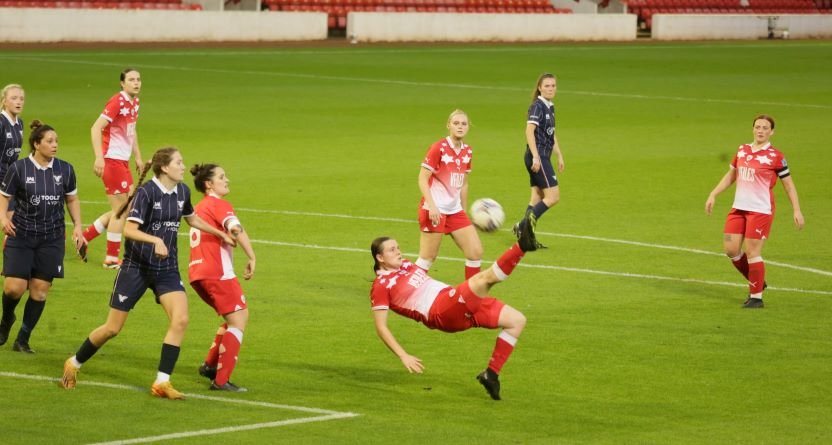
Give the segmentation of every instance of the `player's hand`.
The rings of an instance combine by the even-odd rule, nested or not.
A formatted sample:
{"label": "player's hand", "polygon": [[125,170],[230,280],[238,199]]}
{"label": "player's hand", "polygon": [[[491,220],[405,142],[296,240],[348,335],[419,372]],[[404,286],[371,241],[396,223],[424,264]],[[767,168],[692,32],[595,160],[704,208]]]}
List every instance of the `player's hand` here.
{"label": "player's hand", "polygon": [[407,354],[400,358],[406,368],[410,373],[414,373],[421,374],[424,369],[421,359],[411,355]]}
{"label": "player's hand", "polygon": [[535,173],[536,173],[540,170],[541,166],[541,161],[539,157],[535,156],[533,156],[531,170]]}
{"label": "player's hand", "polygon": [[169,254],[168,249],[164,242],[161,238],[157,238],[154,244],[154,252],[157,257],[162,258],[166,258]]}
{"label": "player's hand", "polygon": [[793,215],[795,225],[797,226],[798,230],[802,230],[803,226],[805,225],[805,221],[801,211],[799,210],[798,210],[794,212],[794,217]]}
{"label": "player's hand", "polygon": [[435,205],[430,205],[428,210],[429,218],[431,222],[434,227],[438,226],[441,220],[441,215],[438,209]]}
{"label": "player's hand", "polygon": [[705,211],[706,215],[711,215],[715,202],[715,197],[711,194],[707,199],[705,205]]}
{"label": "player's hand", "polygon": [[80,250],[84,245],[88,244],[87,240],[83,236],[83,232],[80,226],[74,228],[73,233],[73,239],[75,246],[76,251]]}
{"label": "player's hand", "polygon": [[233,247],[235,247],[237,243],[235,238],[232,237],[228,234],[222,231],[221,236],[222,238],[225,243]]}
{"label": "player's hand", "polygon": [[138,177],[139,176],[141,176],[144,165],[143,161],[140,158],[136,157],[135,160],[136,168]]}
{"label": "player's hand", "polygon": [[10,219],[3,217],[0,221],[1,226],[2,224],[2,229],[5,234],[9,236],[16,236],[16,228]]}
{"label": "player's hand", "polygon": [[104,171],[105,163],[104,159],[102,158],[96,158],[94,162],[94,172],[98,177],[102,177]]}
{"label": "player's hand", "polygon": [[565,163],[563,157],[559,155],[558,158],[558,170],[559,172],[563,172],[565,168]]}
{"label": "player's hand", "polygon": [[249,259],[243,274],[243,276],[245,280],[249,280],[253,277],[255,270],[255,264],[256,260],[254,259]]}

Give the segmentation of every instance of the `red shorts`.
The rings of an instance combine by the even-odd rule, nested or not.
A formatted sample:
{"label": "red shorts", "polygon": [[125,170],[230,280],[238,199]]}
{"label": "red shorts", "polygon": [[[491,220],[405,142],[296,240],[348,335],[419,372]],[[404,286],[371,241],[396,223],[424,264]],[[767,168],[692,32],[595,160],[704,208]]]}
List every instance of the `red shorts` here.
{"label": "red shorts", "polygon": [[736,209],[732,208],[727,217],[724,230],[725,234],[742,234],[745,238],[766,240],[768,238],[773,220],[773,215],[766,214]]}
{"label": "red shorts", "polygon": [[440,214],[440,221],[438,225],[434,226],[430,219],[428,209],[419,208],[419,220],[420,230],[424,232],[450,234],[458,230],[473,225],[464,210],[450,215]]}
{"label": "red shorts", "polygon": [[105,158],[105,165],[102,178],[105,188],[106,195],[127,194],[133,183],[128,161]]}
{"label": "red shorts", "polygon": [[190,282],[191,286],[204,301],[216,311],[218,315],[224,315],[245,309],[247,308],[246,300],[238,280],[234,278],[226,280],[213,280],[209,279]]}
{"label": "red shorts", "polygon": [[[505,303],[493,297],[480,297],[474,294],[470,289],[467,281],[454,288],[447,288],[439,294],[430,309],[428,320],[424,323],[427,327],[447,332],[457,332],[476,327],[493,329],[498,327],[500,313]],[[470,313],[466,301],[470,302],[479,300],[479,305],[476,312]]]}

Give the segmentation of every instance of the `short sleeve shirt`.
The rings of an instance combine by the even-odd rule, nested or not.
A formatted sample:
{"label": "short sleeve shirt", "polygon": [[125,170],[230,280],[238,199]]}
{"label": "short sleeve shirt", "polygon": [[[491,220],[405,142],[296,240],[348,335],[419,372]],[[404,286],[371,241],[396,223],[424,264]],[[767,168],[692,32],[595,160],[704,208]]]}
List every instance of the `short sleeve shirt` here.
{"label": "short sleeve shirt", "polygon": [[138,188],[126,221],[139,223],[139,230],[162,239],[168,250],[168,257],[160,258],[156,256],[153,244],[126,239],[124,261],[121,268],[138,268],[145,271],[158,272],[163,271],[178,270],[178,261],[177,236],[182,217],[192,216],[194,212],[190,199],[190,191],[186,185],[179,183],[169,190],[156,178]]}
{"label": "short sleeve shirt", "polygon": [[66,195],[77,195],[76,176],[73,167],[65,161],[54,158],[44,167],[36,163],[35,158],[31,155],[12,163],[0,185],[0,193],[16,202],[16,209],[12,221],[16,227],[17,236],[22,237],[42,239],[55,239],[65,237],[65,212],[64,207]]}
{"label": "short sleeve shirt", "polygon": [[102,131],[102,149],[105,158],[120,160],[129,160],[132,152],[132,148],[136,137],[136,128],[139,110],[139,97],[131,99],[128,94],[122,91],[111,97],[101,114],[109,123]]}
{"label": "short sleeve shirt", "polygon": [[[469,145],[463,143],[458,151],[454,149],[450,138],[446,137],[433,144],[426,154],[421,166],[432,172],[429,182],[431,195],[439,211],[443,214],[453,214],[462,211],[461,196],[461,190],[465,182],[465,177],[471,171],[473,150]],[[425,203],[423,197],[421,205]]]}
{"label": "short sleeve shirt", "polygon": [[736,189],[733,207],[739,210],[743,210],[766,214],[773,214],[775,210],[773,188],[778,178],[784,178],[790,176],[790,171],[784,155],[778,150],[769,144],[754,152],[750,144],[743,144],[738,149],[736,154],[731,163],[731,168],[736,170]]}
{"label": "short sleeve shirt", "polygon": [[539,96],[530,106],[528,112],[527,122],[536,125],[534,134],[538,152],[541,158],[550,158],[553,150],[555,137],[555,111],[554,104],[545,100]]}

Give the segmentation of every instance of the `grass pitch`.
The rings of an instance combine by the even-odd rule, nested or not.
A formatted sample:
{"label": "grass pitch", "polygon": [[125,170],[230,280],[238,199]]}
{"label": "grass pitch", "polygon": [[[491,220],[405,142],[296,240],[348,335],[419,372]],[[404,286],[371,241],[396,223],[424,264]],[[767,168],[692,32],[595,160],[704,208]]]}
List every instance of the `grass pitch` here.
{"label": "grass pitch", "polygon": [[[214,394],[196,373],[219,319],[191,292],[191,321],[173,381],[192,398],[177,404],[149,396],[167,320],[148,294],[134,311],[122,334],[83,367],[77,390],[63,392],[52,379],[60,376],[62,363],[105,317],[114,273],[99,268],[104,240],[94,241],[88,265],[68,255],[66,279],[55,282],[45,313],[31,341],[35,356],[0,350],[0,386],[5,414],[0,417],[0,444],[89,443],[178,439],[175,443],[377,443],[540,444],[563,443],[830,443],[832,336],[828,315],[832,296],[832,200],[829,193],[832,44],[823,41],[789,42],[464,46],[358,46],[327,48],[211,49],[1,50],[0,84],[22,82],[28,95],[23,118],[42,120],[58,128],[60,156],[77,167],[85,223],[106,209],[101,183],[93,176],[89,128],[117,87],[118,72],[127,65],[140,68],[144,82],[139,133],[144,157],[163,145],[178,145],[188,163],[219,162],[231,176],[231,199],[255,243],[259,266],[254,280],[243,283],[252,312],[234,381],[251,389],[246,395]],[[535,77],[544,70],[558,73],[558,136],[566,159],[561,202],[540,221],[540,238],[550,249],[529,254],[510,279],[492,293],[525,313],[529,323],[502,375],[504,401],[492,402],[473,378],[486,364],[496,333],[477,330],[454,335],[433,332],[397,316],[390,326],[406,349],[425,361],[425,375],[409,375],[376,337],[367,298],[372,277],[369,242],[380,234],[395,236],[408,254],[418,252],[416,176],[426,148],[445,134],[445,119],[454,107],[466,110],[474,124],[467,141],[476,149],[470,199],[489,196],[503,204],[510,222],[522,213],[529,194],[522,158],[525,115]],[[769,284],[764,311],[739,310],[747,289],[721,252],[721,231],[734,189],[720,196],[713,217],[703,215],[705,197],[724,173],[737,145],[751,140],[751,119],[762,112],[778,119],[773,144],[786,153],[808,223],[803,231],[793,229],[790,205],[780,185],[776,187],[778,211],[765,254]],[[431,275],[451,284],[462,281],[461,253],[447,239]],[[504,231],[481,237],[490,261],[513,241]],[[180,264],[187,264],[187,241],[181,241]]]}

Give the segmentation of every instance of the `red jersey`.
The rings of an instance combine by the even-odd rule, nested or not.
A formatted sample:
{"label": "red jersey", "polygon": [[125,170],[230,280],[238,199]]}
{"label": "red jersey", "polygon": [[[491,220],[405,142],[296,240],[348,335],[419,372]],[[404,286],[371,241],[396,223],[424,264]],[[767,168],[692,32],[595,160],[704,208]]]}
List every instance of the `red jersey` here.
{"label": "red jersey", "polygon": [[751,211],[766,214],[774,214],[774,196],[772,191],[778,177],[783,178],[790,176],[790,172],[783,154],[769,144],[756,151],[752,151],[752,145],[744,144],[739,147],[736,155],[731,163],[731,168],[736,170],[737,177],[735,197],[733,207],[739,210]]}
{"label": "red jersey", "polygon": [[[226,244],[218,237],[191,227],[190,232],[190,260],[188,269],[190,282],[206,279],[223,280],[235,278],[232,257],[232,246]],[[195,214],[207,223],[219,230],[228,232],[230,228],[240,224],[230,203],[218,197],[208,195],[194,207]]]}
{"label": "red jersey", "polygon": [[139,97],[134,98],[131,102],[129,95],[123,91],[116,94],[110,98],[101,115],[110,123],[102,130],[102,150],[105,158],[129,161],[136,136],[136,126],[139,108]]}
{"label": "red jersey", "polygon": [[[471,147],[463,143],[461,149],[455,150],[449,136],[433,144],[428,151],[421,165],[433,173],[429,180],[431,196],[441,214],[454,214],[463,210],[461,202],[460,193],[465,181],[466,175],[471,171],[472,151]],[[419,204],[424,209],[424,196]]]}
{"label": "red jersey", "polygon": [[401,315],[423,323],[428,320],[430,309],[440,292],[451,287],[428,276],[426,272],[408,260],[404,260],[401,267],[395,271],[387,271],[379,270],[370,292],[372,310],[384,310],[389,309]]}

